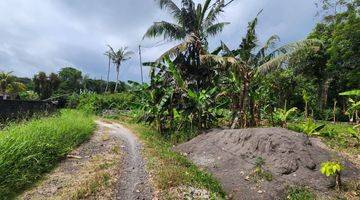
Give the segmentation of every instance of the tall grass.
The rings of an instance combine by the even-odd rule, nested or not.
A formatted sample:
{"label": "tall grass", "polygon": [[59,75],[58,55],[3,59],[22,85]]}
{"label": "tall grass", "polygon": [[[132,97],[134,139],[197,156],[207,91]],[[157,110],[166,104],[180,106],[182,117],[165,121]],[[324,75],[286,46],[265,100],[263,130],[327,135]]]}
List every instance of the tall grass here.
{"label": "tall grass", "polygon": [[11,199],[19,192],[28,187],[41,178],[44,173],[48,172],[68,153],[75,147],[89,138],[95,126],[93,118],[79,111],[69,110],[62,110],[59,115],[47,118],[37,119],[24,123],[7,127],[0,132],[0,199]]}

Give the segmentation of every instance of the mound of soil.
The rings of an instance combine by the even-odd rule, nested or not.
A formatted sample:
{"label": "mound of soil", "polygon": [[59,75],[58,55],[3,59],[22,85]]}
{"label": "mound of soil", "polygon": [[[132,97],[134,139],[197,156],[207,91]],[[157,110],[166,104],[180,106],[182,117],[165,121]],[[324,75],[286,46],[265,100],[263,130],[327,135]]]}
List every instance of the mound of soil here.
{"label": "mound of soil", "polygon": [[[321,163],[327,161],[337,158],[341,159],[345,168],[342,174],[342,178],[345,182],[348,179],[360,180],[360,172],[350,163],[340,158],[334,153],[324,148],[325,145],[318,140],[309,138],[303,134],[279,128],[257,128],[253,129],[227,130],[215,130],[202,134],[190,141],[175,147],[175,150],[183,153],[197,165],[206,169],[212,173],[222,184],[226,192],[231,195],[234,199],[280,199],[284,198],[285,190],[291,186],[308,186],[312,189],[323,194],[330,194],[331,190],[328,189],[335,185],[333,180],[321,174],[319,170]],[[261,174],[255,167],[261,165]],[[262,164],[259,164],[260,160],[262,160]]]}

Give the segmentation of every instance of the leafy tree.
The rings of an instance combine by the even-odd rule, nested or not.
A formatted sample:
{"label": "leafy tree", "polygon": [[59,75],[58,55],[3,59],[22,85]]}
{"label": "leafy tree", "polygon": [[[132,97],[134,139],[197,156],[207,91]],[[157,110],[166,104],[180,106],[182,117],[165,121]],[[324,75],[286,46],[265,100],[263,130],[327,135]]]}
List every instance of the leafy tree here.
{"label": "leafy tree", "polygon": [[26,86],[23,83],[17,82],[15,77],[11,75],[13,73],[11,72],[0,72],[0,94],[2,95],[3,99],[6,99],[9,95],[10,99],[15,99],[15,98],[19,93],[24,91],[26,90]]}
{"label": "leafy tree", "polygon": [[59,88],[60,92],[64,94],[72,93],[75,92],[79,92],[82,87],[82,83],[83,79],[82,72],[74,68],[70,67],[65,67],[67,68],[62,68],[59,73],[59,77],[61,82]]}
{"label": "leafy tree", "polygon": [[108,45],[109,49],[109,54],[112,61],[115,64],[116,68],[117,75],[116,76],[116,83],[115,87],[114,92],[117,92],[119,81],[119,75],[120,67],[122,63],[123,62],[127,60],[131,59],[131,55],[134,53],[132,51],[128,51],[128,48],[126,47],[122,47],[119,49],[115,51],[110,45]]}
{"label": "leafy tree", "polygon": [[34,84],[34,88],[35,92],[39,95],[40,99],[47,99],[52,96],[59,87],[60,85],[60,80],[57,74],[51,73],[48,77],[45,72],[40,72],[34,76],[33,80]]}

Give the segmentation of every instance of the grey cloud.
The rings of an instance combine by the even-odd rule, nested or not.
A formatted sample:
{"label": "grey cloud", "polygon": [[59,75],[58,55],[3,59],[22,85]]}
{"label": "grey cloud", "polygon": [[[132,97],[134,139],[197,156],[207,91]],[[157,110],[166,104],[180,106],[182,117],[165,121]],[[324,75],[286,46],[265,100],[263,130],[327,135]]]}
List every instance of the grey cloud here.
{"label": "grey cloud", "polygon": [[[147,28],[155,21],[169,19],[169,15],[159,9],[153,0],[30,0],[1,0],[0,5],[0,70],[13,71],[18,75],[30,77],[39,70],[48,72],[57,71],[64,66],[75,66],[91,77],[104,78],[106,74],[107,60],[103,54],[106,49],[106,44],[111,44],[116,48],[125,45],[129,46],[135,53],[132,60],[124,63],[120,71],[122,80],[140,80],[139,70],[138,47],[140,43],[145,47],[151,47],[163,38],[142,41],[142,37]],[[220,20],[232,22],[220,35],[211,39],[210,46],[215,48],[221,39],[233,46],[237,45],[245,31],[246,25],[256,14],[260,9],[264,9],[260,19],[258,33],[261,41],[273,34],[278,34],[281,38],[283,43],[301,39],[305,37],[315,24],[314,16],[315,12],[315,7],[312,0],[235,0],[233,4],[226,9]],[[149,61],[155,59],[175,43],[171,43],[150,48],[143,48],[143,61]]]}

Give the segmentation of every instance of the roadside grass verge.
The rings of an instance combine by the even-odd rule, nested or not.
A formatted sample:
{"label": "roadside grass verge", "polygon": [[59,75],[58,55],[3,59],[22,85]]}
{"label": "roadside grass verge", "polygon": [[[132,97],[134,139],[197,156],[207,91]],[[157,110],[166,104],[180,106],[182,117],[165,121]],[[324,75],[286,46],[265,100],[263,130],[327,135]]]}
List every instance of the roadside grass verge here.
{"label": "roadside grass verge", "polygon": [[[346,123],[334,123],[326,121],[317,121],[314,123],[318,126],[321,125],[325,125],[325,127],[319,131],[317,137],[320,137],[324,143],[325,143],[331,148],[335,150],[345,152],[351,155],[360,155],[360,142],[358,138],[350,133],[349,129],[353,129],[353,125]],[[288,129],[298,132],[302,132],[301,124],[304,122],[292,122],[288,124]],[[357,137],[360,137],[358,132]]]}
{"label": "roadside grass verge", "polygon": [[0,132],[0,199],[10,199],[15,198],[16,194],[31,186],[42,177],[44,173],[48,172],[55,167],[58,162],[63,158],[75,147],[88,139],[95,128],[95,124],[92,116],[83,113],[79,111],[71,110],[62,110],[59,114],[48,118],[37,119],[24,123],[10,125]]}
{"label": "roadside grass verge", "polygon": [[163,138],[157,131],[139,124],[126,123],[125,125],[136,133],[144,144],[144,153],[147,160],[148,169],[152,177],[151,178],[159,190],[160,197],[163,199],[174,199],[173,193],[180,188],[186,187],[190,187],[207,190],[210,194],[211,199],[225,199],[225,194],[219,182],[214,179],[209,173],[202,171],[198,168],[185,157],[172,150],[172,144]]}

